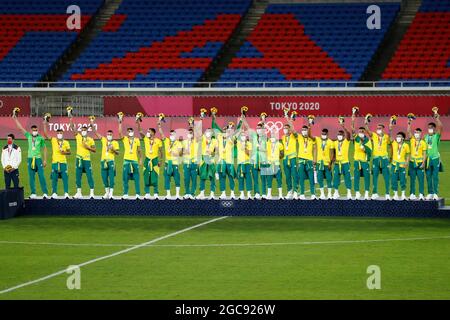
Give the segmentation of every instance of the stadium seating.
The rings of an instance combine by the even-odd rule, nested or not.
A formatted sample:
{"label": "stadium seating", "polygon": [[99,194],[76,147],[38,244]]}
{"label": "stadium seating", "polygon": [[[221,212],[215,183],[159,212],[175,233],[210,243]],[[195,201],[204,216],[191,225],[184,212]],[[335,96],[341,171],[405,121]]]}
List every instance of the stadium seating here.
{"label": "stadium seating", "polygon": [[0,0],[0,81],[13,81],[34,82],[39,81],[76,38],[79,31],[68,30],[66,22],[68,16],[66,12],[68,5],[78,5],[82,9],[81,26],[84,27],[91,17],[99,8],[104,0],[43,0],[39,1],[29,0]]}
{"label": "stadium seating", "polygon": [[[381,77],[385,80],[402,80],[413,81],[436,80],[446,80],[450,79],[450,69],[449,65],[450,53],[450,1],[432,0],[423,0],[420,8],[408,30],[401,42],[388,66]],[[446,83],[450,86],[450,81]]]}
{"label": "stadium seating", "polygon": [[60,81],[108,81],[113,83],[118,81],[173,82],[197,82],[219,52],[223,45],[227,41],[238,24],[242,16],[249,8],[251,0],[123,0],[119,8],[108,24],[89,46]]}
{"label": "stadium seating", "polygon": [[332,4],[273,4],[269,6],[259,22],[226,70],[220,79],[219,86],[227,86],[225,82],[245,81],[278,82],[295,81],[299,87],[306,81],[355,81],[359,80],[399,10],[399,5],[395,3],[388,4],[384,3],[379,4],[383,13],[381,30],[369,30],[366,25],[368,14],[366,14],[368,4],[344,3]]}

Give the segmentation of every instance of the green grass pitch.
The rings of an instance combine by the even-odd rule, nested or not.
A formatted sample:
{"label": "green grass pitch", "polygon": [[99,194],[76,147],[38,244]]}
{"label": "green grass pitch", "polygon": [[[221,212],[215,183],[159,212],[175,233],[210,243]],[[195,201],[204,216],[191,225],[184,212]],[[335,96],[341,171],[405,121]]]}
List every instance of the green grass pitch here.
{"label": "green grass pitch", "polygon": [[[0,295],[0,300],[5,299],[450,299],[450,221],[446,219],[349,218],[241,217],[228,217],[127,252],[94,262],[81,267],[81,290],[69,290],[66,285],[69,274],[63,273]],[[0,291],[41,278],[75,265],[113,254],[123,250],[179,231],[213,219],[210,217],[21,217],[0,222]],[[367,268],[372,265],[380,266],[381,273],[381,290],[369,290],[366,284],[368,277]],[[97,194],[103,193],[99,171],[99,154],[95,154],[93,163]],[[441,196],[449,198],[449,172],[441,173]],[[450,142],[443,142],[441,149],[443,159],[449,159]],[[71,155],[70,193],[75,193],[73,159]],[[28,195],[26,168],[21,166],[21,177]],[[117,172],[116,195],[121,193],[121,172]],[[26,149],[22,141],[21,145],[25,153]]]}

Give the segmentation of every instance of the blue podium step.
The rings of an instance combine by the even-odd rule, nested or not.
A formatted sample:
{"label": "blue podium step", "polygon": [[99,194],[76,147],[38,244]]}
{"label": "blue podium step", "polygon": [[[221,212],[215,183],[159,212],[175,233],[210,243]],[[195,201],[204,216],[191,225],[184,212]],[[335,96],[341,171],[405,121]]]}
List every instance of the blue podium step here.
{"label": "blue podium step", "polygon": [[24,215],[43,215],[60,216],[64,215],[103,216],[118,216],[122,215],[133,216],[338,216],[361,217],[407,217],[420,218],[425,217],[450,218],[450,210],[444,210],[444,200],[434,201],[392,201],[372,200],[368,201],[344,200],[251,200],[244,201],[240,200],[73,200],[54,199],[48,200],[25,200],[25,206]]}

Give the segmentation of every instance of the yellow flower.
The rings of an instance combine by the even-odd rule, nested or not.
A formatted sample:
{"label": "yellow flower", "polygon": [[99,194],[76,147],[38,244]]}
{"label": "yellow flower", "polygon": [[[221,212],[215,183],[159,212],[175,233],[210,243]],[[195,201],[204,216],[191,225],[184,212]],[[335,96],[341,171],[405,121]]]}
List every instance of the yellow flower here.
{"label": "yellow flower", "polygon": [[267,117],[267,113],[263,112],[260,114],[260,118],[262,121],[266,121],[265,120]]}
{"label": "yellow flower", "polygon": [[373,116],[372,114],[368,113],[367,115],[366,113],[365,119],[366,123],[370,123]]}
{"label": "yellow flower", "polygon": [[159,116],[159,121],[161,122],[165,122],[165,115],[162,113],[161,113],[157,116]]}
{"label": "yellow flower", "polygon": [[48,122],[50,120],[51,116],[51,114],[49,113],[45,113],[44,116],[44,121]]}
{"label": "yellow flower", "polygon": [[353,106],[352,110],[352,114],[355,115],[359,113],[359,107],[357,106]]}
{"label": "yellow flower", "polygon": [[89,117],[90,122],[94,122],[96,118],[96,117],[92,115],[90,116]]}
{"label": "yellow flower", "polygon": [[19,112],[20,114],[21,109],[18,107],[17,107],[13,109],[13,115],[14,117],[18,115]]}
{"label": "yellow flower", "polygon": [[214,115],[217,114],[218,110],[216,107],[215,107],[213,107],[209,110],[212,112],[210,113]]}

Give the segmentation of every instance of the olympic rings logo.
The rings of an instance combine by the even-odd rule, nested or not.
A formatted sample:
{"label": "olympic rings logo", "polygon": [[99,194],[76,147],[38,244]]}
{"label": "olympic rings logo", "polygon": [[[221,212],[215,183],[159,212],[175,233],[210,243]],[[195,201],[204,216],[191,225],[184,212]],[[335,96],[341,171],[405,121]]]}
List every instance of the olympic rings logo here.
{"label": "olympic rings logo", "polygon": [[274,121],[267,121],[265,125],[266,130],[270,132],[278,133],[283,127],[284,126],[282,122],[280,121],[272,122]]}
{"label": "olympic rings logo", "polygon": [[226,208],[231,208],[233,205],[233,201],[221,201],[221,205]]}

